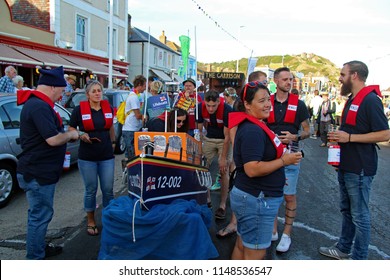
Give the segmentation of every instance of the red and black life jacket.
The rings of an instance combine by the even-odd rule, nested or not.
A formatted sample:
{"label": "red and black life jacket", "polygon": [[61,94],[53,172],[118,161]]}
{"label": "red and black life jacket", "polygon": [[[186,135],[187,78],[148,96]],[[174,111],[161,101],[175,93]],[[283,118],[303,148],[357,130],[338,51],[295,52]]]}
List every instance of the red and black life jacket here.
{"label": "red and black life jacket", "polygon": [[[224,125],[223,117],[224,113],[224,99],[222,98],[220,98],[220,102],[217,109],[215,113],[216,115],[216,119],[218,127],[223,127]],[[207,122],[207,125],[211,125],[210,119],[210,115],[208,111],[207,110],[205,102],[203,100],[202,105],[202,115],[203,119]]]}
{"label": "red and black life jacket", "polygon": [[267,135],[273,144],[276,150],[277,156],[277,158],[280,158],[283,154],[284,150],[284,146],[280,140],[274,132],[268,128],[268,127],[265,123],[254,117],[248,114],[241,112],[231,112],[233,113],[229,113],[229,129],[233,128],[233,127],[237,126],[244,121],[247,120],[257,125],[263,129],[263,130]]}
{"label": "red and black life jacket", "polygon": [[[288,103],[286,112],[284,120],[285,123],[294,123],[298,107],[298,103],[299,99],[298,100],[298,95],[290,94],[288,96]],[[270,114],[267,120],[268,123],[271,124],[275,123],[275,112],[274,108],[275,100],[275,94],[270,96],[271,103],[272,105],[271,109]]]}
{"label": "red and black life jacket", "polygon": [[[84,128],[84,131],[92,131],[95,129],[93,123],[89,101],[81,101],[80,104],[80,110],[83,124]],[[105,120],[105,124],[104,129],[109,130],[113,123],[113,116],[110,105],[108,101],[109,100],[101,100],[100,103]]]}
{"label": "red and black life jacket", "polygon": [[353,99],[348,111],[346,112],[345,113],[346,107],[344,107],[343,114],[347,113],[346,118],[346,124],[354,126],[356,125],[356,121],[358,110],[361,104],[364,99],[369,93],[373,92],[379,96],[380,97],[382,97],[380,90],[379,85],[373,85],[371,86],[367,86],[361,89]]}

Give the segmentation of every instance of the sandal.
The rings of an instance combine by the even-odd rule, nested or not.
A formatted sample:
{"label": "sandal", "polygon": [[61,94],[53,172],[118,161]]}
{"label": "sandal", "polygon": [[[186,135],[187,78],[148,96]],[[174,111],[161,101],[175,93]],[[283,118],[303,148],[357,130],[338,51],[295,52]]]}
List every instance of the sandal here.
{"label": "sandal", "polygon": [[215,218],[218,219],[225,219],[226,215],[226,210],[220,207],[220,208],[217,209],[215,213]]}
{"label": "sandal", "polygon": [[226,238],[236,234],[236,229],[229,228],[227,225],[226,227],[225,227],[217,232],[216,235],[217,238]]}
{"label": "sandal", "polygon": [[94,226],[92,226],[88,225],[87,228],[87,234],[91,236],[97,236],[99,233],[98,229],[96,225]]}

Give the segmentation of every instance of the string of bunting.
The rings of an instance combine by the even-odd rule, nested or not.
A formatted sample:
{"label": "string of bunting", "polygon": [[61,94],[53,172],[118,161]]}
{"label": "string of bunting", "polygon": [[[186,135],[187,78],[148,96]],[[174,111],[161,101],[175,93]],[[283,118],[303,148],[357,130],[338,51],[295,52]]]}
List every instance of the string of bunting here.
{"label": "string of bunting", "polygon": [[193,0],[192,1],[204,15],[210,19],[214,24],[229,36],[243,46],[249,50],[253,50],[244,44],[244,43],[239,40],[222,26],[204,9],[196,2],[198,1]]}

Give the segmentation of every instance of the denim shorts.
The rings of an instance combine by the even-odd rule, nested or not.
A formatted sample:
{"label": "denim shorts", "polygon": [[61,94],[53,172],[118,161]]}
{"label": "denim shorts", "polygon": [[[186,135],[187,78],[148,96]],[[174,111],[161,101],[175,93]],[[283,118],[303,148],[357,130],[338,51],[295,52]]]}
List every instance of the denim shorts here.
{"label": "denim shorts", "polygon": [[279,197],[265,197],[262,191],[258,197],[253,196],[235,187],[234,186],[230,194],[230,200],[231,208],[237,219],[237,234],[241,237],[243,245],[248,248],[258,250],[267,248],[271,245],[271,241],[274,222],[276,216],[279,208],[283,200],[283,196]]}
{"label": "denim shorts", "polygon": [[286,183],[284,187],[284,194],[287,195],[295,195],[297,191],[297,186],[300,168],[300,163],[297,164],[299,165],[291,165],[285,166],[285,169]]}

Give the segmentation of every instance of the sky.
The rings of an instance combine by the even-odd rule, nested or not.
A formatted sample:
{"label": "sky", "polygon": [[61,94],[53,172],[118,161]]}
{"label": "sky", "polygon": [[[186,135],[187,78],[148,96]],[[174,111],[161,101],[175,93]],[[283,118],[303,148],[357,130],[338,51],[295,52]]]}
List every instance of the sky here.
{"label": "sky", "polygon": [[220,62],[240,59],[252,56],[281,55],[295,55],[303,53],[313,53],[328,59],[341,68],[343,63],[353,60],[360,60],[367,64],[370,72],[366,84],[379,84],[382,90],[390,88],[390,77],[389,73],[390,59],[390,0],[329,0],[325,1],[303,0],[290,1],[286,0],[267,1],[261,0],[141,0],[128,0],[129,6],[129,13],[132,17],[131,25],[147,32],[150,30],[151,35],[158,39],[164,29],[167,40],[180,44],[179,35],[187,35],[191,38],[190,53],[200,62]]}

